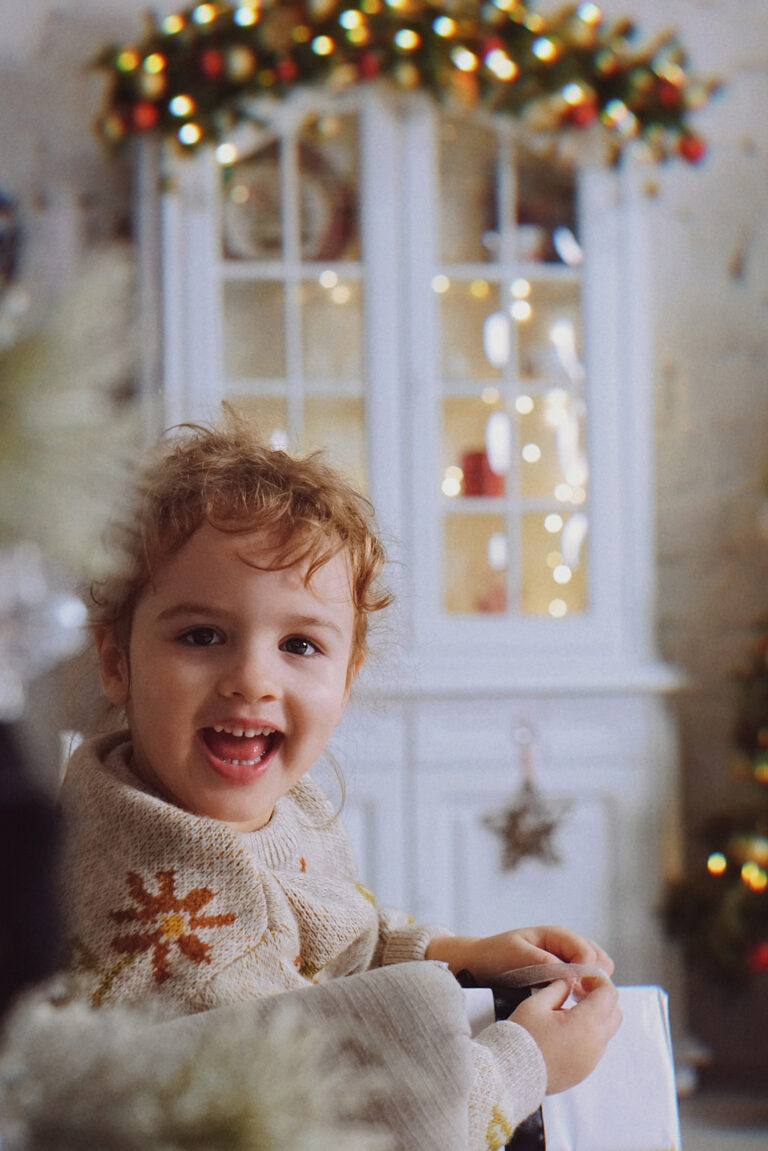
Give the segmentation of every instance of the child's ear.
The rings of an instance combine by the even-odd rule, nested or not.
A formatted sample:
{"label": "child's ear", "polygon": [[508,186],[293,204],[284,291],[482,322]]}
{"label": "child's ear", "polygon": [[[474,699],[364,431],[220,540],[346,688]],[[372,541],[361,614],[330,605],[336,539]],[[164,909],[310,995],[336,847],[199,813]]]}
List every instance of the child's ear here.
{"label": "child's ear", "polygon": [[98,656],[99,672],[102,688],[108,700],[114,705],[123,705],[128,702],[130,681],[127,652],[116,640],[113,629],[107,626],[100,626],[95,629],[94,638]]}

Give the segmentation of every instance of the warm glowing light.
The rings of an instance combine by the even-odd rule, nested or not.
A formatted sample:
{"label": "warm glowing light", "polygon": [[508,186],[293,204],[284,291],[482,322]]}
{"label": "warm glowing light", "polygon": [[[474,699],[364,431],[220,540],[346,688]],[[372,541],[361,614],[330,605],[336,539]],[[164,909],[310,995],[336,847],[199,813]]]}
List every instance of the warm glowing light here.
{"label": "warm glowing light", "polygon": [[567,613],[568,608],[564,600],[555,597],[548,605],[548,613],[554,618],[563,618]]}
{"label": "warm glowing light", "polygon": [[554,60],[558,54],[558,48],[555,42],[547,37],[540,37],[532,43],[531,50],[536,57],[544,62],[548,62]]}
{"label": "warm glowing light", "polygon": [[318,279],[321,286],[327,289],[331,289],[337,285],[339,280],[338,274],[334,270],[328,269],[320,273]]}
{"label": "warm glowing light", "polygon": [[521,450],[522,458],[529,463],[536,463],[541,459],[542,451],[539,445],[533,442],[529,442],[524,445]]}
{"label": "warm glowing light", "polygon": [[532,398],[526,394],[520,394],[515,401],[515,408],[518,413],[523,415],[530,414],[534,408],[534,402]]}
{"label": "warm glowing light", "polygon": [[554,534],[560,531],[563,526],[563,518],[557,513],[550,513],[545,517],[544,524],[545,530],[549,533]]}
{"label": "warm glowing light", "polygon": [[351,290],[348,284],[338,284],[330,290],[330,295],[333,302],[340,305],[348,303],[351,297]]}
{"label": "warm glowing light", "polygon": [[498,388],[492,386],[488,386],[483,388],[481,395],[481,401],[490,406],[498,403],[500,399],[500,394]]}
{"label": "warm glowing light", "polygon": [[458,26],[455,20],[447,16],[440,16],[433,21],[433,29],[436,34],[444,38],[448,38],[456,33]]}
{"label": "warm glowing light", "polygon": [[763,892],[768,886],[768,874],[754,861],[750,861],[745,863],[741,870],[741,878],[754,892]]}
{"label": "warm glowing light", "polygon": [[216,13],[216,7],[212,4],[200,4],[192,11],[192,19],[197,23],[202,25],[210,23],[215,19]]}
{"label": "warm glowing light", "polygon": [[461,494],[464,474],[460,467],[453,465],[445,468],[444,478],[441,485],[441,489],[444,495],[453,498]]}
{"label": "warm glowing light", "polygon": [[339,18],[340,25],[346,29],[350,30],[361,26],[363,22],[363,16],[359,11],[350,9],[343,12]]}
{"label": "warm glowing light", "polygon": [[140,57],[138,53],[132,50],[128,49],[119,53],[115,62],[119,71],[128,72],[135,70],[140,65]]}
{"label": "warm glowing light", "polygon": [[760,762],[755,766],[754,773],[754,778],[761,783],[768,783],[768,762]]}
{"label": "warm glowing light", "polygon": [[187,123],[180,128],[178,134],[178,138],[183,145],[190,146],[199,142],[202,137],[202,130],[198,124],[194,123]]}
{"label": "warm glowing light", "polygon": [[451,52],[451,58],[455,66],[460,70],[464,72],[471,72],[476,70],[479,65],[479,61],[476,55],[464,47],[456,47]]}
{"label": "warm glowing light", "polygon": [[431,286],[433,291],[440,294],[446,293],[450,288],[450,280],[445,274],[439,274],[434,276],[431,282]]}
{"label": "warm glowing light", "polygon": [[230,143],[222,143],[216,149],[215,155],[218,163],[224,166],[233,164],[238,158],[238,152],[236,147]]}
{"label": "warm glowing light", "polygon": [[242,6],[235,11],[233,17],[234,22],[239,26],[243,27],[247,27],[257,23],[259,16],[256,10],[251,7]]}
{"label": "warm glowing light", "polygon": [[589,2],[585,2],[580,4],[577,10],[578,17],[585,23],[593,25],[597,25],[602,21],[603,15],[601,10],[596,4]]}
{"label": "warm glowing light", "polygon": [[517,299],[526,299],[531,295],[532,287],[530,281],[525,278],[520,277],[513,281],[510,288],[512,296]]}
{"label": "warm glowing light", "polygon": [[567,584],[572,578],[573,573],[570,567],[565,564],[559,564],[554,569],[552,573],[553,578],[559,585]]}
{"label": "warm glowing light", "polygon": [[714,875],[721,875],[727,870],[727,860],[724,854],[720,852],[715,852],[710,855],[707,861],[707,868],[710,873]]}
{"label": "warm glowing light", "polygon": [[160,73],[165,69],[167,62],[165,57],[160,53],[152,53],[143,60],[142,69],[150,75]]}
{"label": "warm glowing light", "polygon": [[320,56],[326,56],[331,54],[335,47],[334,42],[329,36],[321,35],[313,39],[311,46],[313,51]]}
{"label": "warm glowing light", "polygon": [[571,502],[573,495],[573,489],[570,484],[564,483],[558,483],[555,487],[554,492],[555,498],[560,502]]}
{"label": "warm glowing light", "polygon": [[532,314],[532,307],[528,301],[523,299],[514,301],[510,308],[510,313],[515,320],[524,322],[530,319]]}
{"label": "warm glowing light", "polygon": [[184,21],[181,15],[177,14],[171,14],[162,21],[161,28],[163,32],[169,35],[175,35],[183,29],[184,25]]}
{"label": "warm glowing light", "polygon": [[172,115],[179,117],[187,116],[194,111],[195,105],[191,97],[184,95],[176,95],[169,103],[169,110]]}
{"label": "warm glowing light", "polygon": [[576,485],[572,487],[571,496],[571,501],[573,504],[580,505],[586,502],[587,496],[586,490],[581,485]]}
{"label": "warm glowing light", "polygon": [[404,51],[411,51],[416,49],[419,45],[421,41],[419,35],[414,31],[410,29],[401,29],[395,34],[394,41],[398,48]]}
{"label": "warm glowing light", "polygon": [[639,122],[634,114],[623,101],[616,99],[609,101],[602,113],[602,118],[605,123],[615,128],[624,135],[629,136],[636,134],[639,128]]}
{"label": "warm glowing light", "polygon": [[476,299],[486,299],[490,292],[490,285],[487,280],[479,279],[471,282],[469,289],[470,295]]}
{"label": "warm glowing light", "polygon": [[492,72],[500,79],[504,81],[509,81],[515,78],[519,74],[519,69],[516,63],[501,49],[493,49],[486,56],[484,61],[488,69]]}
{"label": "warm glowing light", "polygon": [[570,82],[563,87],[562,92],[563,99],[571,106],[575,107],[583,103],[586,98],[586,94],[585,90],[581,84],[574,82]]}

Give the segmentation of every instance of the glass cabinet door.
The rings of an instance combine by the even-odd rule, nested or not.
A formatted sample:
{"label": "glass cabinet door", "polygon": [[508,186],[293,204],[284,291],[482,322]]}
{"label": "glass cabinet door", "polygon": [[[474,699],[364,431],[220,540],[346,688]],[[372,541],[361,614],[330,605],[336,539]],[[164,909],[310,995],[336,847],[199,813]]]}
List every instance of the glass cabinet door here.
{"label": "glass cabinet door", "polygon": [[364,331],[365,279],[361,260],[360,209],[359,117],[353,109],[337,112],[306,111],[292,127],[265,139],[251,154],[222,169],[219,224],[221,337],[224,398],[251,416],[272,444],[300,451],[325,448],[359,486],[366,488],[364,374]]}
{"label": "glass cabinet door", "polygon": [[588,463],[586,455],[586,396],[581,309],[581,271],[583,256],[576,219],[576,179],[571,170],[526,148],[504,127],[441,114],[436,120],[439,209],[431,283],[436,313],[436,389],[439,396],[438,473],[433,479],[441,501],[443,610],[455,616],[485,613],[559,618],[585,612],[588,606]]}

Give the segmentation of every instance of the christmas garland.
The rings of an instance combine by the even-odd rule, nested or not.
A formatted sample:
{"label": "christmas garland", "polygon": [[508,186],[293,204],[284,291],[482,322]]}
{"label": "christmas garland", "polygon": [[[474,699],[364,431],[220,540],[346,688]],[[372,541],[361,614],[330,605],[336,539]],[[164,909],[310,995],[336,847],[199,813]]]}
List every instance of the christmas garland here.
{"label": "christmas garland", "polygon": [[218,145],[223,163],[238,158],[229,136],[238,125],[253,118],[252,97],[267,94],[282,98],[300,86],[323,85],[335,91],[380,77],[403,89],[426,90],[437,98],[516,117],[533,130],[557,133],[602,125],[615,160],[628,140],[641,139],[656,160],[677,154],[694,163],[705,155],[704,140],[688,126],[689,113],[705,105],[716,85],[689,77],[684,50],[673,35],[665,35],[652,45],[633,52],[634,27],[628,19],[608,25],[596,4],[586,1],[546,17],[514,0],[264,0],[244,0],[240,3],[202,3],[150,23],[145,37],[134,45],[110,46],[96,63],[110,74],[106,107],[99,123],[103,136],[114,144],[140,134],[158,133],[189,150],[207,142]]}

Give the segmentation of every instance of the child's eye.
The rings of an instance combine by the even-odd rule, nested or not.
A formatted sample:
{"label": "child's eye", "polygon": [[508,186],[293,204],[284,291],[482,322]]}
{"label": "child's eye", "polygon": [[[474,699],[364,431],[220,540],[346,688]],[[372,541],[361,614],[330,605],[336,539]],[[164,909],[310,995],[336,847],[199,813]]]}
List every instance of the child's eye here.
{"label": "child's eye", "polygon": [[280,649],[290,654],[302,656],[310,656],[318,653],[318,649],[313,643],[303,636],[292,636],[281,643]]}
{"label": "child's eye", "polygon": [[187,631],[180,637],[183,644],[194,647],[204,647],[213,645],[221,642],[221,636],[217,629],[206,626],[200,626]]}

